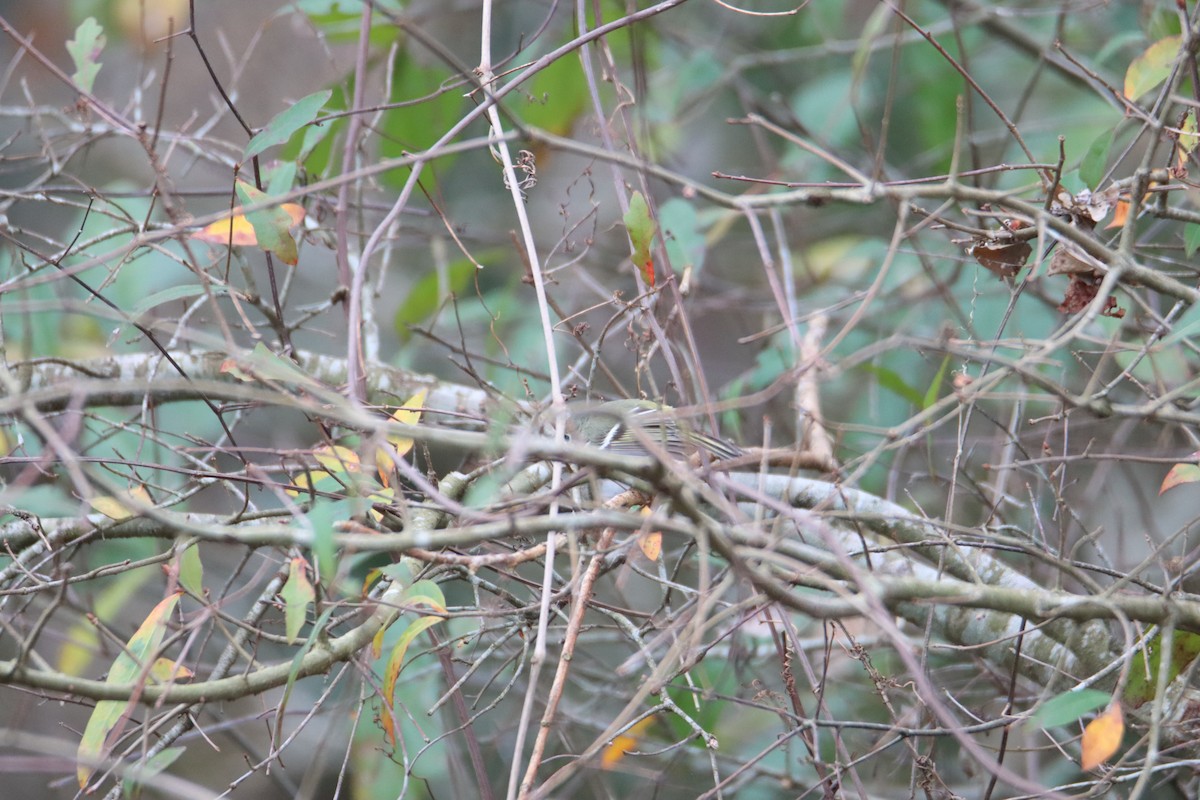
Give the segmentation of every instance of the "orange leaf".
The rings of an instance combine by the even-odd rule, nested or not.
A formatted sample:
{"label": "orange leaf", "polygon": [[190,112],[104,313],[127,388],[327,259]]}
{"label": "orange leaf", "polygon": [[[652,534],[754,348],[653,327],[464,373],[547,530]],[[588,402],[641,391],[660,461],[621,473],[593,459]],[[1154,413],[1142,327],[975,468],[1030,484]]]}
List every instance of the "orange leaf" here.
{"label": "orange leaf", "polygon": [[604,749],[601,756],[601,768],[606,769],[613,769],[626,754],[630,750],[634,749],[644,737],[646,731],[654,721],[654,717],[648,717],[639,721],[623,733],[615,737]]}
{"label": "orange leaf", "polygon": [[648,258],[644,263],[638,265],[644,279],[649,287],[653,289],[656,284],[656,276],[653,258]]}
{"label": "orange leaf", "polygon": [[1124,199],[1119,199],[1115,206],[1112,220],[1104,227],[1107,229],[1118,228],[1123,227],[1127,220],[1130,204],[1128,200]]}
{"label": "orange leaf", "polygon": [[640,534],[638,540],[638,545],[645,557],[651,561],[657,561],[661,554],[662,550],[662,533],[656,531]]}
{"label": "orange leaf", "polygon": [[1086,771],[1094,769],[1113,755],[1119,747],[1124,733],[1123,713],[1119,702],[1114,702],[1106,711],[1086,726],[1081,740],[1081,768]]}
{"label": "orange leaf", "polygon": [[257,243],[253,228],[245,216],[239,214],[232,218],[217,221],[192,234],[191,238],[196,240],[214,244],[227,244],[235,246],[244,246],[253,245]]}
{"label": "orange leaf", "polygon": [[227,374],[239,381],[244,382],[251,382],[254,378],[253,374],[241,367],[235,358],[227,358],[220,364],[219,371],[222,374]]}
{"label": "orange leaf", "polygon": [[[1113,218],[1105,227],[1105,229],[1119,228],[1127,224],[1130,207],[1129,194],[1125,193],[1124,195],[1118,196],[1113,208]],[[1148,191],[1143,196],[1142,204],[1143,209],[1151,200],[1154,193]],[[1158,182],[1153,181],[1148,184],[1148,188],[1152,188],[1158,184]]]}

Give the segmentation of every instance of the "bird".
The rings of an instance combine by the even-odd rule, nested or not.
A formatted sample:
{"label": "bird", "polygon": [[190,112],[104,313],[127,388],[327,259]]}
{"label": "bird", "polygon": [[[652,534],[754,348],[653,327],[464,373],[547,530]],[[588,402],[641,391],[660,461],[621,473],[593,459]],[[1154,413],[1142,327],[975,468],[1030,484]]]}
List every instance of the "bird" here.
{"label": "bird", "polygon": [[649,455],[655,444],[675,459],[688,459],[702,450],[712,459],[735,459],[743,454],[741,448],[729,442],[695,429],[671,407],[643,399],[622,399],[587,405],[570,411],[570,425],[590,444],[610,451],[635,455]]}

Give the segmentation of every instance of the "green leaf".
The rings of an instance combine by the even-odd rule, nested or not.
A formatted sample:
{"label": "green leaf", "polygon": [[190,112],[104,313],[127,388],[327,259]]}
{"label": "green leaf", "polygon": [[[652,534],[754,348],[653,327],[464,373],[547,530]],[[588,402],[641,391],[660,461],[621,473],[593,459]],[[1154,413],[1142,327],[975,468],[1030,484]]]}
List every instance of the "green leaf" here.
{"label": "green leaf", "polygon": [[943,359],[938,371],[922,399],[921,409],[925,410],[933,406],[937,401],[940,395],[940,391],[948,368],[950,363],[950,356],[946,355]]}
{"label": "green leaf", "polygon": [[[105,683],[110,686],[128,686],[143,680],[158,653],[167,628],[167,623],[181,594],[176,592],[160,602],[143,621],[110,668]],[[88,721],[78,749],[77,779],[81,788],[85,787],[95,767],[103,759],[106,739],[125,715],[128,701],[105,700],[97,703]]]}
{"label": "green leaf", "polygon": [[307,128],[301,142],[299,150],[299,157],[309,171],[318,174],[322,172],[328,160],[328,152],[333,146],[332,134],[338,131],[344,123],[344,119],[337,119],[328,124],[321,126],[314,126]]}
{"label": "green leaf", "polygon": [[72,80],[87,93],[92,91],[95,79],[102,65],[98,60],[106,42],[102,26],[92,17],[87,17],[75,30],[75,39],[67,41],[66,48],[76,67],[76,71],[72,76]]}
{"label": "green leaf", "polygon": [[405,586],[412,582],[415,571],[419,570],[421,565],[413,559],[409,557],[404,557],[398,562],[384,565],[379,568],[379,572],[387,577],[395,583],[401,586]]}
{"label": "green leaf", "polygon": [[131,766],[126,773],[123,783],[124,792],[123,797],[137,798],[140,787],[150,781],[169,767],[186,751],[186,747],[170,747],[156,753],[146,760],[144,764]]}
{"label": "green leaf", "polygon": [[451,295],[461,295],[468,286],[476,272],[476,267],[470,260],[460,259],[448,265],[444,271],[434,270],[422,277],[410,290],[394,316],[394,327],[401,340],[406,342],[411,336],[410,328],[430,318],[441,307],[441,303]]}
{"label": "green leaf", "polygon": [[[204,288],[195,284],[185,284],[172,287],[151,294],[143,298],[131,309],[130,314],[136,320],[152,309],[169,302],[197,297],[204,294]],[[219,286],[211,286],[210,290],[215,294],[227,294],[227,288]]]}
{"label": "green leaf", "polygon": [[630,200],[629,208],[623,219],[633,248],[632,261],[642,273],[648,285],[653,287],[655,283],[651,251],[656,226],[646,201],[640,191],[635,191]]}
{"label": "green leaf", "polygon": [[[281,261],[294,266],[298,261],[298,252],[296,244],[289,231],[292,224],[291,219],[285,210],[278,206],[273,206],[245,214],[254,230],[260,248],[277,256]],[[270,197],[244,181],[236,181],[236,188],[240,199],[247,206],[268,201]]]}
{"label": "green leaf", "polygon": [[918,390],[911,386],[895,371],[878,365],[864,364],[860,368],[870,373],[876,377],[880,386],[890,391],[918,407],[924,403],[924,396]]}
{"label": "green leaf", "polygon": [[1107,166],[1108,157],[1114,138],[1114,132],[1110,129],[1095,138],[1089,146],[1080,164],[1079,171],[1080,178],[1084,185],[1093,189],[1097,189],[1104,176]]}
{"label": "green leaf", "polygon": [[[347,123],[347,117],[341,116],[319,126],[313,125],[306,127],[300,137],[292,137],[280,150],[280,159],[292,161],[303,167],[311,177],[327,177],[326,170],[336,170],[340,165],[338,159],[332,157],[337,133],[343,130]],[[346,94],[349,90],[342,85],[338,84],[331,87],[331,98],[324,107],[325,114],[331,114],[346,110]]]}
{"label": "green leaf", "polygon": [[734,672],[716,659],[706,659],[690,668],[685,674],[675,677],[667,687],[668,695],[679,707],[683,708],[694,721],[681,719],[676,715],[661,715],[661,719],[675,735],[687,736],[688,724],[696,724],[707,730],[712,730],[720,725],[722,717],[727,717],[731,704],[714,699],[722,695],[731,696],[739,690]]}
{"label": "green leaf", "polygon": [[282,161],[267,173],[267,194],[273,196],[283,195],[291,190],[295,184],[299,165],[294,161]]}
{"label": "green leaf", "polygon": [[1200,225],[1192,223],[1185,225],[1184,232],[1184,236],[1185,254],[1190,258],[1200,246]]}
{"label": "green leaf", "polygon": [[197,596],[203,597],[203,566],[199,553],[198,545],[193,544],[177,555],[178,561],[180,585]]}
{"label": "green leaf", "polygon": [[851,60],[851,71],[854,77],[854,85],[859,84],[863,78],[877,39],[886,33],[887,26],[892,20],[892,10],[885,4],[880,4],[874,11],[863,26],[858,39],[858,46]]}
{"label": "green leaf", "polygon": [[282,727],[291,692],[299,675],[305,657],[313,648],[322,635],[335,609],[334,605],[329,605],[313,625],[308,637],[298,650],[292,661],[283,694],[277,708],[277,713],[274,733],[276,741],[281,741],[283,737]]}
{"label": "green leaf", "polygon": [[462,501],[465,507],[473,509],[485,509],[499,497],[503,479],[493,473],[489,473],[476,480],[472,481]]}
{"label": "green leaf", "polygon": [[332,90],[323,90],[304,97],[277,115],[257,134],[247,143],[242,160],[247,160],[273,146],[287,142],[295,132],[313,122],[319,114],[322,108],[332,95]]}
{"label": "green leaf", "polygon": [[320,578],[325,586],[333,586],[338,561],[336,547],[334,541],[334,525],[342,515],[342,503],[330,501],[322,498],[317,500],[306,516],[314,536],[314,540],[312,550]]}
{"label": "green leaf", "polygon": [[406,588],[402,594],[402,601],[409,605],[426,605],[441,613],[446,611],[446,600],[440,587],[436,582],[429,580],[420,580]]}
{"label": "green leaf", "polygon": [[1099,690],[1086,689],[1077,691],[1068,691],[1051,699],[1038,708],[1036,712],[1028,718],[1026,725],[1048,728],[1071,723],[1094,710],[1106,706],[1112,699],[1110,694]]}
{"label": "green leaf", "polygon": [[708,246],[699,220],[699,216],[693,204],[681,198],[671,198],[659,208],[659,219],[662,229],[665,246],[675,273],[681,273],[688,268],[698,273],[703,266]]}
{"label": "green leaf", "polygon": [[[364,5],[363,0],[299,0],[296,5],[320,31],[323,40],[335,44],[353,44],[358,42]],[[369,34],[368,49],[372,52],[383,52],[397,37],[400,31],[385,15],[376,14]],[[371,6],[386,10],[396,17],[405,13],[403,0],[374,0]]]}
{"label": "green leaf", "polygon": [[649,257],[649,250],[652,245],[655,225],[649,211],[648,205],[644,197],[639,191],[635,191],[630,201],[629,208],[624,217],[624,222],[627,228],[634,250],[635,261],[641,262]]}
{"label": "green leaf", "polygon": [[578,59],[560,58],[537,73],[531,80],[519,106],[521,117],[528,123],[559,135],[566,135],[571,131],[573,124],[586,105],[586,83],[582,80]]}
{"label": "green leaf", "polygon": [[[1131,706],[1136,707],[1154,699],[1162,660],[1162,631],[1156,633],[1146,646],[1135,653],[1130,666],[1130,676],[1125,688],[1122,699]],[[1176,679],[1200,653],[1200,634],[1176,630],[1172,638],[1172,646],[1167,676],[1168,685]]]}
{"label": "green leaf", "polygon": [[391,652],[384,674],[384,689],[382,713],[380,723],[390,743],[395,744],[395,731],[394,716],[391,710],[394,704],[395,690],[402,667],[406,652],[411,643],[419,634],[443,620],[439,617],[427,616],[415,620],[405,629]]}
{"label": "green leaf", "polygon": [[[385,157],[398,157],[407,153],[424,151],[434,144],[461,117],[464,102],[462,88],[443,90],[443,82],[448,78],[444,71],[423,68],[409,58],[398,59],[393,79],[392,103],[404,104],[385,112],[382,123],[383,136],[380,142],[380,154]],[[402,184],[405,178],[392,171],[382,176],[387,183]],[[453,162],[454,156],[438,159],[440,169]]]}
{"label": "green leaf", "polygon": [[245,360],[255,373],[265,379],[291,384],[300,388],[315,389],[320,388],[320,383],[303,371],[293,362],[279,355],[268,348],[264,342],[259,341]]}

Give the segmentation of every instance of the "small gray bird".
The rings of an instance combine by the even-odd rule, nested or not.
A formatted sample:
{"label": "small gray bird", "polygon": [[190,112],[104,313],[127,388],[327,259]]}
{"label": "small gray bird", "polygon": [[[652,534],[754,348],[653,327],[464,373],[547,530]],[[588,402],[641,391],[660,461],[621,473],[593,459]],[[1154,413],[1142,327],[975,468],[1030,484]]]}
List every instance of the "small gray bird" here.
{"label": "small gray bird", "polygon": [[733,459],[742,455],[742,450],[733,444],[694,429],[670,407],[642,399],[621,399],[593,405],[571,413],[571,424],[590,444],[613,451],[636,455],[649,455],[642,437],[655,443],[675,458],[686,459],[699,451],[704,451],[713,459]]}

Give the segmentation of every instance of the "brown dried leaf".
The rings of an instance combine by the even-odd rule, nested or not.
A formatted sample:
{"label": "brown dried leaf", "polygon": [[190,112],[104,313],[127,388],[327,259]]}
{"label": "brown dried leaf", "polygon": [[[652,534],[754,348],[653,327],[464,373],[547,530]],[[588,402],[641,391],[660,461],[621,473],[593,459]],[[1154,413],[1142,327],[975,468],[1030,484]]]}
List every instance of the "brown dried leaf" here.
{"label": "brown dried leaf", "polygon": [[[1069,314],[1084,310],[1096,297],[1101,281],[1099,277],[1093,274],[1076,273],[1071,275],[1071,281],[1063,301],[1058,307],[1059,312]],[[1119,319],[1125,317],[1125,311],[1118,306],[1115,297],[1109,296],[1102,312],[1104,315]]]}
{"label": "brown dried leaf", "polygon": [[1096,276],[1096,268],[1085,261],[1076,254],[1081,252],[1073,249],[1060,241],[1047,269],[1047,275],[1054,275],[1063,274]]}
{"label": "brown dried leaf", "polygon": [[977,239],[968,249],[968,253],[976,259],[980,265],[1002,279],[1015,277],[1026,264],[1032,250],[1031,244],[1024,241],[1002,241],[994,239]]}

